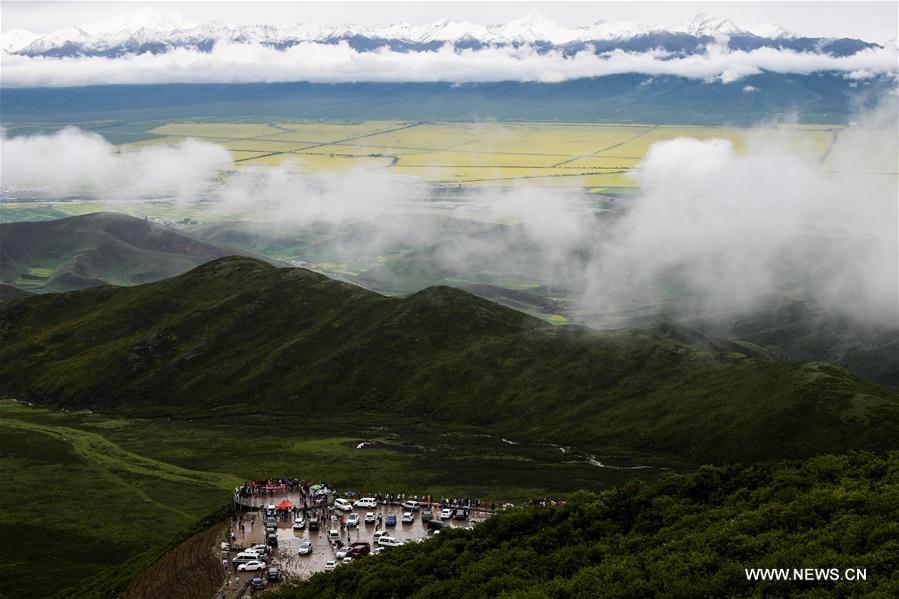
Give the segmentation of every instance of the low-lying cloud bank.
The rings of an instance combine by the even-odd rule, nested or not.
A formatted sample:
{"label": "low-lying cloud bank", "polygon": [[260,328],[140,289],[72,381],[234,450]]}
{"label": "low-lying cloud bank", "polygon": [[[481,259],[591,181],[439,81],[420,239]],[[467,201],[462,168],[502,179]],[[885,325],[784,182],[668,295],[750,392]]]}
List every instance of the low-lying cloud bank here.
{"label": "low-lying cloud bank", "polygon": [[117,58],[91,57],[50,58],[3,54],[0,84],[6,87],[40,87],[112,84],[291,82],[452,82],[459,83],[509,81],[558,82],[572,79],[632,73],[654,76],[668,75],[728,83],[762,72],[808,74],[825,71],[843,73],[849,78],[867,78],[898,73],[896,47],[871,48],[848,56],[842,56],[769,48],[746,51],[732,51],[723,46],[712,46],[707,53],[683,56],[657,51],[636,53],[618,50],[602,54],[586,51],[568,56],[559,51],[540,53],[530,46],[456,50],[449,45],[435,51],[399,52],[385,48],[360,53],[345,43],[331,44],[304,42],[282,51],[256,44],[219,43],[209,52],[181,49],[159,54],[130,55]]}

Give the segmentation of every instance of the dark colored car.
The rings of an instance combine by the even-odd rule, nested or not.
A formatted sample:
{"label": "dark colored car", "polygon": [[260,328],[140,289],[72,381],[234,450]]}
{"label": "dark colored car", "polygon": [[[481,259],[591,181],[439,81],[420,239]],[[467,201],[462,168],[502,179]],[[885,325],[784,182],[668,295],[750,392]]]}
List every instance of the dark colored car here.
{"label": "dark colored car", "polygon": [[371,548],[370,543],[366,542],[355,542],[350,545],[352,549],[352,557],[355,559],[366,556],[371,553]]}
{"label": "dark colored car", "polygon": [[257,590],[261,590],[265,589],[266,583],[262,578],[257,577],[250,580],[249,584],[253,589]]}
{"label": "dark colored car", "polygon": [[385,522],[385,526],[391,527],[396,526],[396,516],[391,514],[387,516]]}
{"label": "dark colored car", "polygon": [[428,522],[432,520],[433,520],[433,513],[429,508],[424,510],[423,510],[421,514],[421,518],[422,522]]}
{"label": "dark colored car", "polygon": [[315,530],[315,531],[319,530],[320,525],[319,524],[319,519],[316,517],[311,517],[308,521],[308,529],[311,531]]}
{"label": "dark colored car", "polygon": [[449,525],[439,520],[435,520],[431,519],[433,520],[428,521],[427,524],[428,529],[433,531],[436,530],[441,530]]}
{"label": "dark colored car", "polygon": [[467,510],[461,509],[457,509],[454,513],[454,519],[459,520],[464,520],[468,518]]}
{"label": "dark colored car", "polygon": [[281,578],[281,574],[280,569],[276,567],[268,568],[267,575],[267,580],[270,582],[279,582]]}
{"label": "dark colored car", "polygon": [[271,547],[277,547],[278,545],[278,539],[276,534],[268,534],[266,540],[267,544]]}
{"label": "dark colored car", "polygon": [[265,523],[266,527],[277,527],[277,520],[273,517],[267,517]]}

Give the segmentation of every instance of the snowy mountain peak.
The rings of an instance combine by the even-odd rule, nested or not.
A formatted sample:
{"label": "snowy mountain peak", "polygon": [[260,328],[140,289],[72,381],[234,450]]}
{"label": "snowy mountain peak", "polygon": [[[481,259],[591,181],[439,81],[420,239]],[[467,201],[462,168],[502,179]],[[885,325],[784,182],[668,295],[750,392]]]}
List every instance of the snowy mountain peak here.
{"label": "snowy mountain peak", "polygon": [[790,31],[777,24],[769,23],[765,23],[761,24],[757,24],[746,27],[747,31],[759,37],[771,39],[790,39],[800,37],[795,33]]}
{"label": "snowy mountain peak", "polygon": [[682,26],[682,30],[697,37],[706,36],[717,38],[724,38],[734,35],[747,33],[742,29],[726,18],[711,16],[704,13],[699,13],[691,20]]}

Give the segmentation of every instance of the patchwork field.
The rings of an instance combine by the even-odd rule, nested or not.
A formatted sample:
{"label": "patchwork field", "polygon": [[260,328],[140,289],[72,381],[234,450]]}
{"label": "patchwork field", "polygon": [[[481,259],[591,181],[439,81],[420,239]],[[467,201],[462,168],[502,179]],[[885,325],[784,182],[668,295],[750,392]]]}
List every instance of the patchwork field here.
{"label": "patchwork field", "polygon": [[[456,123],[368,121],[364,122],[299,122],[263,123],[193,122],[169,123],[146,130],[157,137],[121,145],[124,152],[150,144],[173,143],[192,137],[218,143],[230,151],[236,166],[289,164],[304,172],[329,171],[344,172],[351,169],[389,169],[399,174],[419,177],[434,184],[471,186],[510,185],[525,182],[585,189],[599,192],[638,186],[638,181],[627,174],[636,168],[653,143],[683,137],[700,139],[729,138],[738,150],[745,146],[749,130],[699,126],[532,123]],[[778,142],[794,146],[824,159],[841,128],[828,125],[775,126],[760,135],[777,135]]]}

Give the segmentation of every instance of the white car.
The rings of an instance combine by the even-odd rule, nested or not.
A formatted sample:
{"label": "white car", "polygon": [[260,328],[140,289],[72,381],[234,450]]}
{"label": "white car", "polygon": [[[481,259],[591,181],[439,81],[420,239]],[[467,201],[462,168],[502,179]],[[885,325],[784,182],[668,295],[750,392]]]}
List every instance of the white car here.
{"label": "white car", "polygon": [[441,520],[446,520],[452,518],[453,514],[453,510],[449,508],[445,508],[443,509],[442,509],[439,516]]}
{"label": "white car", "polygon": [[336,566],[336,561],[332,560],[330,560],[325,563],[324,567],[324,571],[328,572],[333,571],[335,570]]}
{"label": "white car", "polygon": [[412,523],[414,520],[414,515],[412,512],[406,511],[408,512],[404,512],[401,519],[403,523]]}
{"label": "white car", "polygon": [[246,563],[245,563],[238,566],[238,571],[255,571],[267,569],[268,567],[266,563],[262,561],[251,561]]}
{"label": "white car", "polygon": [[350,556],[347,556],[342,559],[342,563],[347,564],[347,563],[351,563],[353,560],[354,559]]}
{"label": "white car", "polygon": [[418,501],[408,500],[402,503],[402,507],[406,510],[411,511],[418,511],[420,508],[420,504]]}
{"label": "white car", "polygon": [[384,551],[382,547],[376,547],[371,550],[370,555],[377,555]]}
{"label": "white car", "polygon": [[358,526],[360,519],[358,513],[352,513],[347,516],[346,525],[354,527]]}
{"label": "white car", "polygon": [[304,529],[306,525],[305,519],[303,517],[299,517],[294,519],[293,525],[293,529],[295,530],[300,529]]}
{"label": "white car", "polygon": [[367,512],[365,515],[364,519],[365,523],[375,523],[376,521],[376,516],[374,512]]}
{"label": "white car", "polygon": [[355,502],[354,506],[357,508],[373,508],[377,507],[377,500],[372,497],[363,497]]}
{"label": "white car", "polygon": [[313,546],[311,542],[307,540],[302,542],[299,547],[298,552],[299,555],[308,555],[312,554],[313,550]]}
{"label": "white car", "polygon": [[246,550],[246,551],[255,553],[261,558],[267,554],[269,549],[267,545],[262,544],[258,544],[253,546]]}
{"label": "white car", "polygon": [[373,543],[377,544],[380,538],[384,536],[388,536],[386,531],[376,531],[373,535]]}
{"label": "white car", "polygon": [[339,540],[340,535],[338,530],[336,529],[330,529],[328,532],[328,540],[330,541],[334,541]]}
{"label": "white car", "polygon": [[352,553],[353,547],[349,546],[346,546],[341,548],[336,551],[336,557],[340,560],[342,560]]}
{"label": "white car", "polygon": [[334,503],[334,507],[339,510],[344,511],[352,511],[353,506],[348,500],[341,498],[337,498]]}
{"label": "white car", "polygon": [[377,544],[382,547],[395,547],[402,546],[403,542],[393,537],[387,536],[382,536],[377,540]]}

